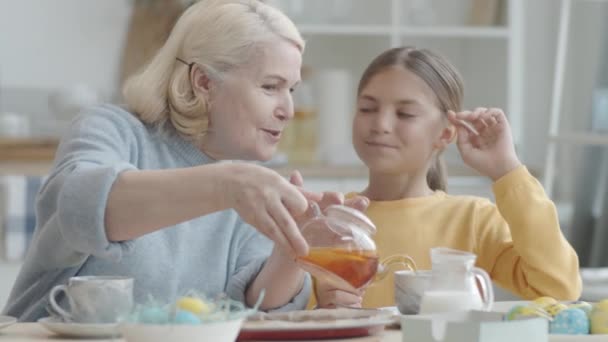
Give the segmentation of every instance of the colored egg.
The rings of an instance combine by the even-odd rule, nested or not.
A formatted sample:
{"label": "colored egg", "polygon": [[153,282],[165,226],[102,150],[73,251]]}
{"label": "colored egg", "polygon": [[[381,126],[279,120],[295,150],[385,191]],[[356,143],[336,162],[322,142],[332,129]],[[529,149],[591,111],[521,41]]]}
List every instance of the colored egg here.
{"label": "colored egg", "polygon": [[594,307],[599,310],[604,311],[608,311],[608,299],[604,299],[596,303]]}
{"label": "colored egg", "polygon": [[593,334],[608,334],[608,310],[604,310],[602,306],[599,305],[600,302],[594,306],[590,316],[591,332]]}
{"label": "colored egg", "polygon": [[189,311],[183,310],[177,310],[175,314],[174,322],[177,324],[188,324],[192,325],[201,324],[201,321],[199,317],[193,313]]}
{"label": "colored egg", "polygon": [[537,298],[532,302],[532,303],[537,305],[543,308],[547,307],[554,304],[557,304],[558,302],[557,300],[551,297],[545,296]]}
{"label": "colored egg", "polygon": [[510,309],[504,318],[507,320],[518,320],[525,319],[536,318],[540,317],[549,319],[550,315],[540,308],[522,305],[518,305]]}
{"label": "colored egg", "polygon": [[551,316],[555,316],[562,311],[568,308],[565,304],[560,303],[556,303],[548,306],[544,308],[548,314],[549,313]]}
{"label": "colored egg", "polygon": [[567,305],[569,309],[570,308],[578,308],[582,310],[586,313],[589,318],[591,313],[593,307],[590,303],[583,301],[576,301]]}
{"label": "colored egg", "polygon": [[145,307],[140,310],[139,315],[139,322],[147,324],[165,324],[169,322],[169,314],[163,309],[159,307]]}
{"label": "colored egg", "polygon": [[578,308],[568,308],[562,310],[555,315],[554,319],[550,322],[549,329],[551,334],[589,334],[590,328],[589,320],[585,312]]}
{"label": "colored egg", "polygon": [[516,305],[509,310],[504,317],[504,319],[509,321],[518,319],[522,312],[522,311],[526,309],[526,307],[522,305]]}
{"label": "colored egg", "polygon": [[188,311],[197,315],[204,314],[208,314],[211,310],[210,306],[206,303],[200,299],[192,297],[183,297],[178,300],[176,304],[177,308],[183,310]]}

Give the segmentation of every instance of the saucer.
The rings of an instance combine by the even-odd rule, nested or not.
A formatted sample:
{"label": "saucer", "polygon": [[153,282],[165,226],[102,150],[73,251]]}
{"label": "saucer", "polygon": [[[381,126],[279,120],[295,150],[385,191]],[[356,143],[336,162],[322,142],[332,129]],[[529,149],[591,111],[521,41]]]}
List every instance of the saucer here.
{"label": "saucer", "polygon": [[17,319],[13,317],[9,316],[0,315],[0,329],[6,328],[7,327],[17,322]]}
{"label": "saucer", "polygon": [[119,337],[120,335],[118,324],[111,324],[113,323],[106,324],[84,323],[69,323],[62,320],[61,318],[51,316],[39,319],[38,322],[48,330],[62,336],[70,337],[89,338],[112,337]]}

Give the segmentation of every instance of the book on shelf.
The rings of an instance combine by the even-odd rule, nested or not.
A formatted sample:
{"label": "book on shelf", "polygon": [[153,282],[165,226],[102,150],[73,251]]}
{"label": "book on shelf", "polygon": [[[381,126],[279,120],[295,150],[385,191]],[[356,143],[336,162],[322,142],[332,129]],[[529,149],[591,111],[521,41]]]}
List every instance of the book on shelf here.
{"label": "book on shelf", "polygon": [[471,7],[471,12],[469,21],[469,25],[474,26],[494,26],[499,24],[501,20],[504,5],[504,1],[500,0],[472,0]]}

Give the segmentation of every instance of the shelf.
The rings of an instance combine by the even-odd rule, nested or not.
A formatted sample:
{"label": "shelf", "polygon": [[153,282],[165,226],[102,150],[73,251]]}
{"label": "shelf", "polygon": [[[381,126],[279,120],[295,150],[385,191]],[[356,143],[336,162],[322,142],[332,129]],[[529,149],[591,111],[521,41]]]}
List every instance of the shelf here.
{"label": "shelf", "polygon": [[452,27],[404,27],[399,29],[398,31],[401,36],[437,37],[462,38],[501,38],[505,39],[509,37],[509,30],[504,27],[476,27],[454,26]]}
{"label": "shelf", "polygon": [[27,161],[52,160],[59,142],[59,139],[49,138],[0,138],[0,160],[13,161]]}
{"label": "shelf", "polygon": [[338,166],[332,165],[313,164],[309,165],[295,165],[273,166],[268,166],[287,178],[294,170],[300,171],[304,179],[311,178],[366,178],[368,175],[367,169],[363,166],[357,165],[342,165]]}
{"label": "shelf", "polygon": [[608,133],[602,134],[603,133],[580,132],[568,132],[566,133],[562,133],[558,135],[550,136],[551,141],[571,143],[575,144],[584,145],[596,145],[600,146],[604,145],[608,145]]}
{"label": "shelf", "polygon": [[52,160],[41,159],[43,160],[30,160],[26,161],[22,160],[21,161],[9,160],[0,160],[0,176],[7,175],[17,175],[38,176],[42,176],[46,175],[50,172],[52,165]]}
{"label": "shelf", "polygon": [[317,35],[341,35],[370,36],[389,35],[393,32],[391,26],[363,26],[359,25],[357,26],[335,25],[298,25],[298,28],[302,34]]}
{"label": "shelf", "polygon": [[394,31],[392,27],[388,26],[366,26],[328,25],[299,25],[299,29],[302,34],[317,35],[342,35],[365,36],[377,36],[381,35],[390,36],[396,31],[398,35],[403,36],[434,37],[445,37],[452,38],[456,37],[463,38],[509,38],[509,30],[504,27],[469,27],[465,26],[427,27],[404,27],[398,28]]}
{"label": "shelf", "polygon": [[[311,165],[297,165],[275,166],[270,167],[275,170],[283,176],[289,176],[294,170],[298,170],[304,178],[368,178],[368,172],[366,167],[362,165],[333,165],[313,164]],[[460,164],[447,164],[448,175],[451,177],[481,177],[478,173],[464,165]]]}
{"label": "shelf", "polygon": [[[368,175],[367,169],[361,165],[332,165],[314,164],[310,165],[292,165],[268,166],[284,176],[289,176],[293,170],[298,170],[304,178],[366,178]],[[17,174],[32,175],[47,175],[52,166],[52,161],[41,160],[39,161],[0,161],[0,175],[13,175]],[[480,176],[475,171],[461,164],[456,164],[452,165],[448,164],[447,169],[450,177],[473,177]]]}

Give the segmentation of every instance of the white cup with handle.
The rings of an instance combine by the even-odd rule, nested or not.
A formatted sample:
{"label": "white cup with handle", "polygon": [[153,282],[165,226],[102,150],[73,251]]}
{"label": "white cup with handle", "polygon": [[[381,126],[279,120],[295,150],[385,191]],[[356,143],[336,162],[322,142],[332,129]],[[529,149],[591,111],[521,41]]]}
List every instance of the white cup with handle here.
{"label": "white cup with handle", "polygon": [[[57,285],[50,291],[49,300],[52,309],[67,322],[88,323],[114,323],[118,322],[129,314],[133,307],[133,278],[116,276],[77,276],[69,279],[67,285]],[[69,310],[64,309],[57,301],[57,295],[61,292],[65,293],[69,307]]]}
{"label": "white cup with handle", "polygon": [[394,272],[395,302],[397,307],[401,314],[418,314],[420,310],[420,305],[423,294],[429,287],[432,274],[430,270],[420,270],[416,271],[408,270],[402,270]]}

